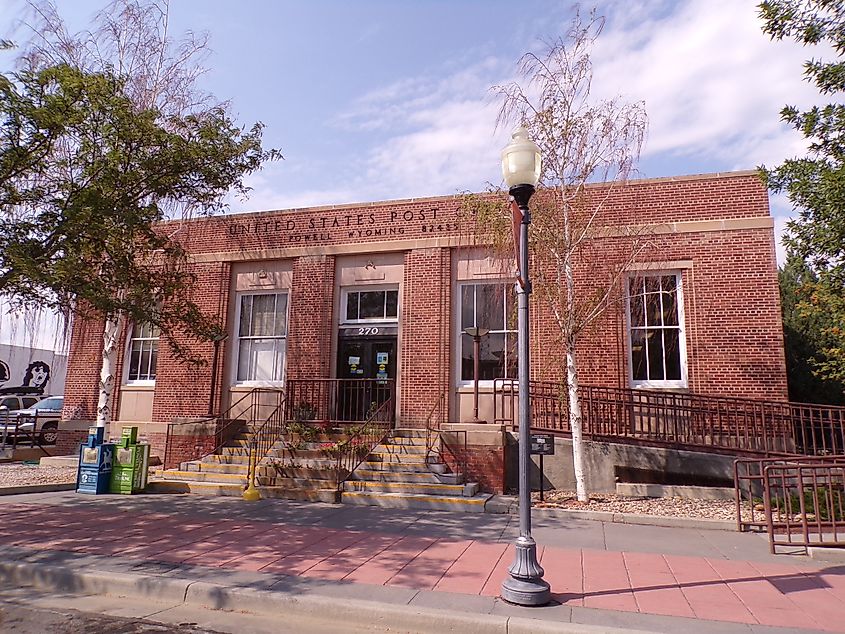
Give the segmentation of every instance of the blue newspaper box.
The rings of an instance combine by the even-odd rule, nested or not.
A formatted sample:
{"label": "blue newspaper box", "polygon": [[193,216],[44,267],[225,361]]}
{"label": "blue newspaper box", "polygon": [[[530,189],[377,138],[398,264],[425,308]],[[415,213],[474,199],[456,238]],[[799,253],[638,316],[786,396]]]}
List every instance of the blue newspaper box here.
{"label": "blue newspaper box", "polygon": [[87,441],[81,445],[77,483],[77,493],[97,494],[109,492],[115,445],[103,442],[105,427],[90,427]]}

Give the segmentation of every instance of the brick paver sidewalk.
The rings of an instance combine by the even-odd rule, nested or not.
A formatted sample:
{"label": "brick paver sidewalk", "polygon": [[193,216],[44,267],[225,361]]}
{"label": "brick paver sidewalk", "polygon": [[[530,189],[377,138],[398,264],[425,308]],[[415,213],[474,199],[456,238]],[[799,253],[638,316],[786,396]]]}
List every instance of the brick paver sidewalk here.
{"label": "brick paver sidewalk", "polygon": [[[513,555],[510,543],[364,530],[349,530],[279,521],[211,517],[181,513],[130,514],[105,505],[101,508],[17,504],[6,505],[0,519],[0,538],[4,544],[35,550],[53,550],[96,555],[116,555],[131,559],[305,577],[331,581],[403,587],[473,595],[496,596]],[[710,620],[845,632],[845,567],[815,566],[811,563],[772,563],[652,553],[540,546],[540,557],[557,602],[573,606]]]}

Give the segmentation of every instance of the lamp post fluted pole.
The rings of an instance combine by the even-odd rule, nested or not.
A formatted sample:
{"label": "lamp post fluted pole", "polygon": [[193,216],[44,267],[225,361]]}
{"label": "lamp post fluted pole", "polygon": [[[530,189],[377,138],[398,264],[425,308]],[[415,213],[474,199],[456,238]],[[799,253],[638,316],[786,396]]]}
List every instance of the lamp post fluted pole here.
{"label": "lamp post fluted pole", "polygon": [[543,579],[544,571],[537,560],[536,543],[531,535],[530,462],[529,454],[531,410],[529,390],[530,366],[529,333],[529,298],[531,287],[528,269],[528,231],[530,220],[528,201],[535,189],[530,185],[520,185],[509,190],[523,215],[519,230],[520,238],[519,253],[521,278],[516,286],[518,302],[518,358],[519,410],[519,471],[518,475],[519,499],[519,535],[515,543],[515,559],[508,571],[510,576],[502,584],[501,596],[506,601],[520,605],[531,606],[544,605],[550,601],[550,585]]}
{"label": "lamp post fluted pole", "polygon": [[528,204],[538,182],[541,171],[541,157],[539,147],[529,139],[527,130],[521,126],[513,130],[511,143],[502,151],[502,166],[503,176],[516,207],[514,211],[514,237],[518,245],[517,254],[519,273],[516,289],[518,300],[518,373],[519,395],[519,473],[518,477],[519,495],[519,535],[515,542],[515,560],[508,570],[509,576],[502,584],[501,596],[505,601],[524,606],[543,606],[551,600],[550,585],[543,579],[544,571],[537,559],[537,546],[531,534],[530,463],[529,449],[530,445],[531,406],[529,389],[530,371],[529,326],[529,299],[531,288],[529,273],[528,240],[531,218]]}

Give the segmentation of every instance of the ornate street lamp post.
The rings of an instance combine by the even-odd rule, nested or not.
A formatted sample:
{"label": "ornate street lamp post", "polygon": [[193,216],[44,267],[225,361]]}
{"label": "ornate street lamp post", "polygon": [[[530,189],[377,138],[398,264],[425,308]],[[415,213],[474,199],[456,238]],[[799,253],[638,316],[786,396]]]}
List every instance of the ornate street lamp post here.
{"label": "ornate street lamp post", "polygon": [[516,205],[514,212],[514,231],[517,244],[519,274],[516,289],[518,297],[518,374],[519,396],[519,536],[515,542],[515,559],[508,571],[510,576],[502,583],[501,596],[507,602],[525,606],[538,606],[550,602],[550,586],[543,578],[544,571],[537,561],[536,543],[531,535],[531,507],[529,473],[529,456],[531,409],[529,393],[530,362],[529,343],[529,295],[531,291],[528,267],[528,233],[530,218],[528,203],[539,180],[541,167],[541,156],[539,148],[528,136],[528,132],[523,126],[513,130],[511,142],[502,150],[502,169],[505,182]]}

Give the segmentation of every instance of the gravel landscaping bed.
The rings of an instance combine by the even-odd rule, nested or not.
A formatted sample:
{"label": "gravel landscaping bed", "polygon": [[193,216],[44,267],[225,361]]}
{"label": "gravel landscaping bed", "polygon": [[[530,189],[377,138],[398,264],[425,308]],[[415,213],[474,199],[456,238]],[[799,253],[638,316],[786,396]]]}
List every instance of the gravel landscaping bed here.
{"label": "gravel landscaping bed", "polygon": [[682,498],[661,498],[629,497],[610,494],[592,494],[588,504],[578,501],[574,491],[553,490],[544,492],[545,502],[540,502],[538,492],[532,493],[532,505],[536,508],[558,508],[668,517],[723,520],[735,521],[735,502],[726,500],[702,500]]}
{"label": "gravel landscaping bed", "polygon": [[52,466],[32,464],[19,462],[15,463],[0,464],[0,487],[13,487],[33,485],[56,484],[72,483],[76,481],[77,471],[76,466]]}

